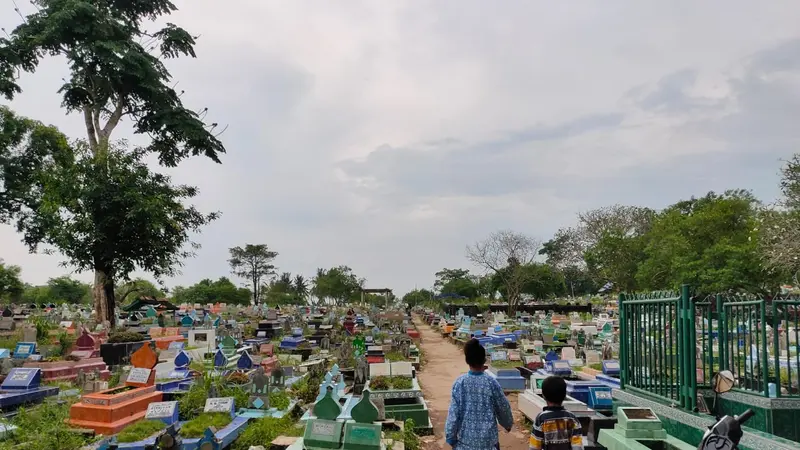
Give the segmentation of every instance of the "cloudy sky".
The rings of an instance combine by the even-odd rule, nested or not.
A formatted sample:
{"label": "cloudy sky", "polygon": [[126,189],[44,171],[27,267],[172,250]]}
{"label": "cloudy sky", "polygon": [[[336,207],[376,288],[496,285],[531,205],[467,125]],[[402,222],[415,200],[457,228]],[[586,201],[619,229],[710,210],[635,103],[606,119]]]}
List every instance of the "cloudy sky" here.
{"label": "cloudy sky", "polygon": [[[196,238],[203,247],[168,286],[227,275],[228,247],[263,242],[279,252],[279,269],[312,276],[316,268],[348,264],[373,287],[391,287],[398,293],[432,284],[434,272],[443,267],[467,267],[464,246],[503,227],[546,239],[559,227],[574,223],[576,212],[615,203],[636,204],[659,208],[691,195],[730,188],[749,188],[763,200],[775,199],[780,161],[800,149],[800,29],[800,5],[795,0],[764,3],[733,1],[642,1],[566,2],[455,0],[349,0],[333,1],[273,0],[176,0],[181,10],[169,19],[200,35],[196,60],[180,60],[170,66],[189,107],[210,108],[209,121],[230,125],[223,136],[228,152],[220,166],[198,158],[173,171],[175,180],[200,186],[196,204],[205,211],[219,210],[224,215]],[[11,106],[19,112],[58,126],[73,137],[83,136],[80,117],[63,115],[56,90],[66,69],[62,61],[51,60],[22,82],[25,91]],[[22,266],[25,280],[36,284],[64,273],[57,256],[29,255],[12,228],[0,226],[0,258]],[[20,21],[8,4],[0,10],[0,24],[9,30]],[[131,137],[129,129],[121,128],[116,137]]]}

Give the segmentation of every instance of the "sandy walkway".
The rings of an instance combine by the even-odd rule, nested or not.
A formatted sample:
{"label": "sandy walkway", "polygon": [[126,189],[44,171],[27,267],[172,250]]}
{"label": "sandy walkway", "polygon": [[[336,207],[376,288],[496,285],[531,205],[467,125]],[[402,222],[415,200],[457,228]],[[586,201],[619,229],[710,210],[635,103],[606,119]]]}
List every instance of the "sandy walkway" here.
{"label": "sandy walkway", "polygon": [[[435,437],[422,439],[426,450],[450,449],[444,440],[444,428],[450,401],[451,387],[455,379],[467,370],[461,349],[442,338],[440,334],[415,317],[415,322],[421,334],[422,341],[421,346],[425,354],[426,364],[419,373],[419,378],[429,410],[435,433]],[[527,441],[529,430],[523,430],[519,424],[521,415],[517,407],[517,394],[508,394],[515,420],[515,424],[510,433],[500,430],[500,444],[502,450],[522,450],[528,448]]]}

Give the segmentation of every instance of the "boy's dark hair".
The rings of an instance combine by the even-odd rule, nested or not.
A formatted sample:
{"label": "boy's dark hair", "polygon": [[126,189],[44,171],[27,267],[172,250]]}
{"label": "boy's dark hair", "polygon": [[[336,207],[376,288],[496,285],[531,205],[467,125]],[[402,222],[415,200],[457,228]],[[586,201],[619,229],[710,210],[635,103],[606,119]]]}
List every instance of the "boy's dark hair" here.
{"label": "boy's dark hair", "polygon": [[485,350],[478,340],[473,338],[468,341],[464,346],[464,353],[467,364],[471,367],[483,367],[486,360],[486,354]]}
{"label": "boy's dark hair", "polygon": [[549,376],[542,382],[542,395],[546,401],[559,405],[562,404],[566,396],[566,384],[563,378],[555,376]]}

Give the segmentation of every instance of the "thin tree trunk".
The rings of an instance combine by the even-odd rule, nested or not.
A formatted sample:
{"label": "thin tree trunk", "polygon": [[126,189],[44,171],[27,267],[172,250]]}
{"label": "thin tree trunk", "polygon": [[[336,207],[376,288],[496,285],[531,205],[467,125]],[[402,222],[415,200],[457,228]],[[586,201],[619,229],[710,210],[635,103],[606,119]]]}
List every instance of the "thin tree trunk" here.
{"label": "thin tree trunk", "polygon": [[114,312],[115,306],[113,280],[108,276],[106,271],[100,268],[95,268],[95,277],[93,289],[93,296],[97,322],[102,323],[107,320],[112,328],[115,326],[115,316]]}

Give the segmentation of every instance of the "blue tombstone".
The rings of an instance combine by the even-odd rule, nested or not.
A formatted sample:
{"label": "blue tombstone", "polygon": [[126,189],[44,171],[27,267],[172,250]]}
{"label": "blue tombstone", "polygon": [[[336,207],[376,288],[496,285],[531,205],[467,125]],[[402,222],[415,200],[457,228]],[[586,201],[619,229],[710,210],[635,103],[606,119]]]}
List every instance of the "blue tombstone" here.
{"label": "blue tombstone", "polygon": [[602,370],[604,375],[613,376],[620,376],[620,363],[616,360],[603,360],[602,363]]}
{"label": "blue tombstone", "polygon": [[181,320],[181,325],[184,327],[192,327],[194,324],[194,320],[192,317],[188,316],[184,316]]}
{"label": "blue tombstone", "polygon": [[181,350],[177,354],[174,359],[174,364],[176,368],[184,368],[188,367],[191,362],[191,358],[186,351]]}
{"label": "blue tombstone", "polygon": [[10,350],[5,348],[0,348],[0,359],[5,359],[10,358],[11,354]]}
{"label": "blue tombstone", "polygon": [[588,406],[592,409],[599,411],[605,411],[603,410],[612,411],[612,391],[610,387],[589,387]]}
{"label": "blue tombstone", "polygon": [[237,368],[241,370],[248,370],[253,367],[253,363],[252,359],[247,351],[245,351],[240,354],[240,357],[237,362]]}
{"label": "blue tombstone", "polygon": [[39,388],[41,380],[41,369],[37,368],[13,368],[8,375],[0,387],[3,390],[29,390]]}
{"label": "blue tombstone", "polygon": [[221,320],[220,316],[216,316],[218,317],[213,321],[213,326],[215,327],[219,327],[221,322]]}
{"label": "blue tombstone", "polygon": [[35,353],[36,349],[36,342],[18,342],[15,348],[14,355],[13,354],[14,359],[27,359],[31,355]]}
{"label": "blue tombstone", "polygon": [[203,437],[200,438],[197,444],[197,449],[219,450],[222,448],[220,443],[211,429],[207,428],[204,433]]}
{"label": "blue tombstone", "polygon": [[223,367],[227,364],[228,360],[227,358],[222,351],[223,350],[218,349],[215,354],[214,357],[214,366],[217,367]]}
{"label": "blue tombstone", "polygon": [[559,360],[559,356],[552,350],[550,350],[545,356],[545,361],[552,361]]}

